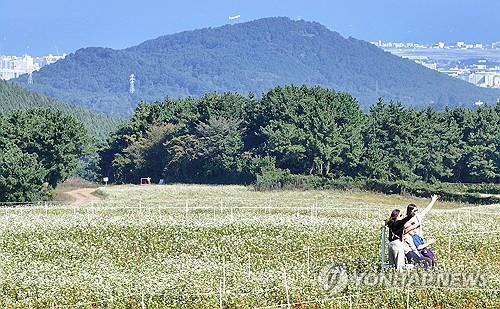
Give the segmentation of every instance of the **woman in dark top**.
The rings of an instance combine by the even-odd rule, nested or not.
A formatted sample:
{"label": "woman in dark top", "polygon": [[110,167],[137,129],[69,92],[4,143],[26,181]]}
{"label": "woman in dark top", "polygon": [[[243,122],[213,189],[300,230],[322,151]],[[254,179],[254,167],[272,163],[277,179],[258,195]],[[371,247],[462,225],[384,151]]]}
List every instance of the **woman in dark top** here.
{"label": "woman in dark top", "polygon": [[386,223],[389,229],[389,263],[397,269],[401,269],[405,263],[405,256],[403,244],[403,235],[405,224],[413,217],[409,216],[403,218],[401,213],[399,209],[394,209],[391,214],[390,218]]}

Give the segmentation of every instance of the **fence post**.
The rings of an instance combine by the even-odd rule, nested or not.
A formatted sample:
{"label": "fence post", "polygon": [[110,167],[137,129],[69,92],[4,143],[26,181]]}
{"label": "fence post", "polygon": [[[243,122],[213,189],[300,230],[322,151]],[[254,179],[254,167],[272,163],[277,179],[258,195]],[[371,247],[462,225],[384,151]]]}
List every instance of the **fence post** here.
{"label": "fence post", "polygon": [[381,229],[380,236],[380,254],[381,272],[383,273],[385,269],[385,259],[386,241],[386,228],[384,225]]}
{"label": "fence post", "polygon": [[352,299],[352,295],[349,295],[348,301],[349,309],[352,309],[353,304]]}
{"label": "fence post", "polygon": [[144,293],[141,289],[141,309],[145,309],[146,308],[144,300]]}
{"label": "fence post", "polygon": [[222,309],[223,307],[223,292],[222,283],[222,279],[220,280],[219,289],[219,308]]}
{"label": "fence post", "polygon": [[283,272],[284,281],[284,285],[286,296],[287,304],[287,308],[291,309],[290,298],[289,291],[289,287],[286,274],[286,271]]}
{"label": "fence post", "polygon": [[410,309],[410,291],[409,287],[407,287],[406,296],[406,309]]}
{"label": "fence post", "polygon": [[227,290],[226,289],[226,267],[225,256],[223,259],[223,263],[222,267],[223,273],[222,283],[223,291]]}
{"label": "fence post", "polygon": [[451,246],[452,234],[450,231],[448,239],[448,261],[450,260],[451,256]]}
{"label": "fence post", "polygon": [[308,246],[306,246],[306,263],[308,276],[310,276],[310,247]]}
{"label": "fence post", "polygon": [[249,251],[248,256],[248,276],[250,279],[251,275],[251,254]]}

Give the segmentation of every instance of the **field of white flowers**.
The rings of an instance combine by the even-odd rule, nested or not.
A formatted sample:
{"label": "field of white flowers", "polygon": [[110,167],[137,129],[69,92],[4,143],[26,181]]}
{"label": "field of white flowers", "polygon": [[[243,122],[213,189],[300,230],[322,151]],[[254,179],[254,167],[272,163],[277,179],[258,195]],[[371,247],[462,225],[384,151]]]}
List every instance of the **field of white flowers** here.
{"label": "field of white flowers", "polygon": [[15,308],[152,308],[175,307],[207,308],[274,307],[303,308],[406,308],[495,308],[500,306],[500,205],[473,206],[438,203],[426,219],[425,234],[438,240],[434,247],[440,265],[433,272],[483,274],[483,285],[479,287],[419,285],[407,281],[396,287],[382,284],[356,284],[350,281],[343,291],[325,291],[317,275],[330,264],[341,265],[353,272],[379,273],[380,227],[393,208],[404,209],[410,201],[423,208],[428,200],[388,196],[357,192],[308,191],[256,192],[249,188],[237,186],[203,186],[173,185],[169,186],[123,186],[100,188],[101,202],[76,208],[62,205],[0,208],[0,307]]}

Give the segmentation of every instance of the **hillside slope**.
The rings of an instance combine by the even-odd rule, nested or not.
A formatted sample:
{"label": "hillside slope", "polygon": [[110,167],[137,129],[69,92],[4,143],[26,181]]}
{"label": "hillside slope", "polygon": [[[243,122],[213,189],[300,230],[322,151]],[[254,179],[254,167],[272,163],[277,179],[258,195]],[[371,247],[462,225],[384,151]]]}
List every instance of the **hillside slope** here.
{"label": "hillside slope", "polygon": [[[26,75],[16,81],[29,89],[101,112],[120,115],[129,115],[140,100],[160,100],[167,96],[178,97],[197,96],[210,91],[235,91],[245,94],[251,92],[258,95],[277,85],[292,84],[318,85],[352,93],[365,109],[380,97],[389,100],[396,100],[416,106],[432,105],[437,108],[460,105],[471,106],[475,101],[495,102],[500,96],[500,91],[479,88],[465,82],[428,69],[411,61],[389,54],[367,42],[344,37],[315,22],[293,21],[287,18],[266,18],[250,22],[204,29],[163,36],[123,50],[93,47],[79,50],[65,59],[46,67],[33,74],[34,84],[28,87]],[[136,75],[135,93],[129,94],[129,74]]]}
{"label": "hillside slope", "polygon": [[64,103],[59,101],[36,93],[31,93],[16,85],[12,85],[6,81],[0,80],[0,114],[8,114],[20,110],[32,109],[37,108],[41,108],[60,111],[67,115],[73,116],[82,122],[88,130],[90,134],[100,139],[105,138],[107,134],[116,128],[121,121],[114,117],[89,111],[81,107]]}

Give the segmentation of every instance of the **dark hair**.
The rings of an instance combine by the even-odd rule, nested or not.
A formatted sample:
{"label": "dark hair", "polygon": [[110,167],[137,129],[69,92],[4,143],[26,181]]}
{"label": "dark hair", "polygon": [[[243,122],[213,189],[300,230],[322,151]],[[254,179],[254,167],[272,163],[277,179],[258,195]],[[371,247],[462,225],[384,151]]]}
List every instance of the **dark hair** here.
{"label": "dark hair", "polygon": [[408,216],[412,216],[412,214],[415,208],[416,210],[417,206],[414,204],[409,204],[407,207],[406,215]]}
{"label": "dark hair", "polygon": [[391,213],[390,219],[386,220],[386,225],[388,225],[396,221],[396,220],[399,216],[400,214],[400,210],[398,209],[394,209]]}

